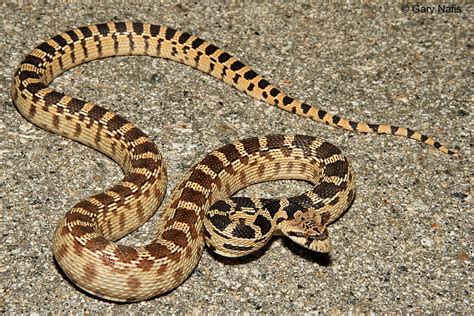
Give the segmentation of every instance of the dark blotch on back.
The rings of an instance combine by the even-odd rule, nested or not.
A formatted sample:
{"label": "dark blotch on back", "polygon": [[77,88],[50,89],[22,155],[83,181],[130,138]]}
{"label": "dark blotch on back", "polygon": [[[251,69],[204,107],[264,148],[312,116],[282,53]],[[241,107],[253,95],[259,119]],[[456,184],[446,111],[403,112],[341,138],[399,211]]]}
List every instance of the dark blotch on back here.
{"label": "dark blotch on back", "polygon": [[143,153],[151,152],[149,153],[157,153],[158,155],[158,151],[155,144],[153,142],[149,141],[148,141],[141,144],[137,145],[133,148],[133,152],[136,154]]}
{"label": "dark blotch on back", "polygon": [[53,56],[55,54],[55,50],[56,49],[46,42],[44,42],[37,46],[37,50],[38,49],[49,55]]}
{"label": "dark blotch on back", "polygon": [[83,108],[86,103],[86,102],[80,99],[76,98],[72,98],[67,105],[68,110],[73,114],[78,112]]}
{"label": "dark blotch on back", "polygon": [[115,131],[122,127],[123,126],[128,122],[127,120],[118,115],[115,115],[113,118],[108,121],[107,125],[111,131]]}
{"label": "dark blotch on back", "polygon": [[219,55],[218,60],[219,62],[224,63],[232,57],[229,53],[225,52],[224,52]]}
{"label": "dark blotch on back", "polygon": [[94,233],[95,231],[94,227],[88,226],[83,226],[79,224],[75,224],[77,225],[72,226],[71,231],[72,234],[79,237],[90,234]]}
{"label": "dark blotch on back", "polygon": [[125,197],[129,196],[133,194],[133,191],[128,187],[123,186],[120,184],[118,184],[108,190],[116,193],[120,195],[121,200],[123,201]]}
{"label": "dark blotch on back", "polygon": [[189,187],[187,187],[182,190],[180,198],[184,201],[192,202],[193,203],[199,206],[203,206],[206,200],[206,195],[201,192]]}
{"label": "dark blotch on back", "polygon": [[276,88],[272,88],[270,91],[270,95],[273,97],[275,97],[281,92]]}
{"label": "dark blotch on back", "polygon": [[216,229],[217,228],[219,231],[223,231],[230,223],[231,225],[231,221],[227,216],[223,215],[216,214],[209,218],[210,221]]}
{"label": "dark blotch on back", "polygon": [[294,99],[288,96],[285,96],[283,99],[283,103],[285,106],[291,104],[294,100]]}
{"label": "dark blotch on back", "polygon": [[79,38],[76,33],[72,30],[67,31],[66,33],[71,39],[71,40],[75,42],[79,40]]}
{"label": "dark blotch on back", "polygon": [[221,171],[224,166],[223,165],[222,161],[217,157],[213,155],[207,155],[201,162],[201,164],[203,164],[207,166],[215,173],[217,173]]}
{"label": "dark blotch on back", "polygon": [[131,174],[127,174],[123,179],[123,182],[130,182],[136,185],[141,188],[142,185],[148,181],[148,179],[145,175],[136,173],[129,173]]}
{"label": "dark blotch on back", "polygon": [[114,203],[114,199],[112,196],[108,195],[103,192],[101,192],[91,197],[95,199],[105,206],[109,205],[110,204]]}
{"label": "dark blotch on back", "polygon": [[67,46],[67,42],[66,39],[64,39],[61,35],[57,35],[53,37],[52,36],[52,40],[56,42],[60,47],[64,47]]}
{"label": "dark blotch on back", "polygon": [[261,79],[258,83],[259,88],[263,90],[264,89],[271,84],[265,79]]}
{"label": "dark blotch on back", "polygon": [[165,39],[167,40],[171,40],[173,38],[177,31],[175,29],[171,28],[167,28],[165,34]]}
{"label": "dark blotch on back", "polygon": [[118,245],[115,251],[115,254],[117,258],[121,261],[129,263],[134,260],[136,260],[139,258],[138,253],[133,247],[122,245]]}
{"label": "dark blotch on back", "polygon": [[265,209],[269,212],[271,216],[273,216],[279,211],[280,207],[280,202],[279,200],[269,199],[262,204],[264,204],[263,207]]}
{"label": "dark blotch on back", "polygon": [[88,116],[92,118],[93,120],[98,122],[105,114],[108,111],[103,108],[99,106],[95,106],[89,111]]}
{"label": "dark blotch on back", "polygon": [[87,212],[96,213],[99,209],[100,208],[96,205],[92,203],[87,200],[83,200],[75,205],[74,208],[80,208],[87,211]]}
{"label": "dark blotch on back", "polygon": [[380,125],[378,124],[368,124],[369,127],[372,131],[377,132],[378,132],[378,129]]}
{"label": "dark blotch on back", "polygon": [[300,195],[288,198],[288,202],[291,204],[296,204],[300,206],[301,207],[306,207],[304,208],[311,207],[313,202],[312,201],[306,194],[302,194]]}
{"label": "dark blotch on back", "polygon": [[57,104],[64,96],[64,94],[53,90],[45,95],[44,97],[45,105],[48,106],[53,104]]}
{"label": "dark blotch on back", "polygon": [[85,247],[93,252],[97,251],[101,251],[105,249],[111,242],[102,236],[98,236],[86,242]]}
{"label": "dark blotch on back", "polygon": [[206,55],[210,56],[211,55],[216,52],[218,48],[215,46],[211,44],[207,46],[205,50]]}
{"label": "dark blotch on back", "polygon": [[349,124],[351,126],[352,130],[357,130],[358,123],[354,121],[351,121],[350,119]]}
{"label": "dark blotch on back", "polygon": [[147,137],[147,135],[137,127],[133,127],[131,130],[127,131],[124,135],[124,140],[127,142],[132,142],[142,137]]}
{"label": "dark blotch on back", "polygon": [[240,70],[242,68],[246,66],[241,62],[239,61],[235,61],[235,63],[234,61],[230,67],[231,70],[235,72],[236,71]]}
{"label": "dark blotch on back", "polygon": [[143,168],[148,170],[151,171],[155,170],[159,168],[159,164],[155,159],[149,158],[142,158],[140,159],[136,159],[132,160],[131,165],[134,168]]}
{"label": "dark blotch on back", "polygon": [[396,134],[399,129],[399,127],[397,126],[390,126],[391,134],[396,135]]}
{"label": "dark blotch on back", "polygon": [[115,25],[116,31],[120,33],[125,33],[127,30],[126,24],[123,22],[116,22]]}
{"label": "dark blotch on back", "polygon": [[82,33],[85,38],[93,36],[92,35],[92,33],[90,29],[88,29],[90,28],[86,26],[84,27],[80,27],[79,29],[81,33]]}
{"label": "dark blotch on back", "polygon": [[200,45],[204,43],[204,40],[200,39],[201,38],[196,38],[192,43],[192,45],[191,43],[192,48],[197,49]]}
{"label": "dark blotch on back", "polygon": [[323,142],[316,150],[315,148],[316,155],[321,159],[326,159],[334,155],[339,154],[341,153],[340,149],[332,144],[327,142]]}
{"label": "dark blotch on back", "polygon": [[144,30],[143,25],[143,23],[135,22],[132,25],[133,30],[136,34],[140,35],[142,34]]}
{"label": "dark blotch on back", "polygon": [[326,176],[339,176],[341,177],[348,173],[349,164],[346,160],[342,161],[338,160],[329,164],[325,166],[325,172],[324,172]]}
{"label": "dark blotch on back", "polygon": [[311,106],[310,105],[306,103],[302,103],[301,108],[304,114],[307,114],[311,108]]}
{"label": "dark blotch on back", "polygon": [[333,183],[326,182],[322,182],[313,188],[313,192],[317,194],[320,197],[324,199],[328,198],[333,196],[343,188],[343,187],[338,186]]}
{"label": "dark blotch on back", "polygon": [[249,70],[244,74],[244,78],[248,80],[250,80],[254,78],[258,75],[255,71],[251,70]]}
{"label": "dark blotch on back", "polygon": [[[65,217],[66,223],[72,223],[77,221],[82,222],[89,223],[93,222],[93,219],[89,216],[76,211],[73,212],[71,211],[67,213]],[[77,204],[76,207],[77,209]]]}
{"label": "dark blotch on back", "polygon": [[44,64],[44,60],[38,57],[31,55],[27,55],[24,60],[23,63],[25,64],[29,64],[41,69],[45,68],[44,67],[43,62]]}
{"label": "dark blotch on back", "polygon": [[292,145],[296,147],[297,148],[301,148],[303,149],[308,147],[315,139],[314,137],[305,135],[295,135],[294,138]]}
{"label": "dark blotch on back", "polygon": [[171,252],[170,251],[168,248],[158,243],[151,243],[153,244],[146,245],[144,248],[154,257],[158,259],[163,258],[169,256]]}
{"label": "dark blotch on back", "polygon": [[180,36],[178,40],[178,41],[180,44],[184,44],[191,36],[189,33],[183,32]]}
{"label": "dark blotch on back", "polygon": [[244,148],[247,153],[251,154],[259,150],[260,148],[260,146],[259,141],[257,137],[253,137],[251,138],[245,139],[240,142],[243,144]]}
{"label": "dark blotch on back", "polygon": [[318,110],[318,118],[321,120],[323,120],[325,116],[327,113],[326,111],[322,110]]}
{"label": "dark blotch on back", "polygon": [[240,224],[237,224],[232,233],[233,235],[234,236],[238,238],[251,239],[255,238],[255,231],[249,226],[244,224],[238,223]]}
{"label": "dark blotch on back", "polygon": [[40,82],[36,82],[38,83],[32,83],[28,84],[26,88],[30,93],[35,94],[39,92],[41,90],[45,88],[47,86]]}
{"label": "dark blotch on back", "polygon": [[166,240],[170,241],[182,248],[184,248],[188,245],[188,241],[187,240],[186,235],[183,231],[176,229],[171,228],[162,233],[161,237]]}
{"label": "dark blotch on back", "polygon": [[150,34],[154,37],[156,37],[160,32],[160,27],[161,29],[160,25],[153,24],[151,25],[150,26]]}
{"label": "dark blotch on back", "polygon": [[210,207],[210,209],[216,209],[224,212],[228,212],[231,211],[232,207],[226,202],[222,200],[219,200]]}
{"label": "dark blotch on back", "polygon": [[183,209],[185,208],[180,208],[175,211],[175,213],[173,219],[175,221],[185,223],[192,227],[197,220],[197,216],[195,212],[193,210]]}
{"label": "dark blotch on back", "polygon": [[240,158],[240,154],[236,148],[234,144],[228,144],[219,149],[219,152],[223,153],[228,161],[230,162],[234,161],[239,158]]}
{"label": "dark blotch on back", "polygon": [[207,174],[201,170],[195,168],[189,178],[189,181],[196,183],[208,190],[211,189],[211,188],[213,181],[210,175]]}
{"label": "dark blotch on back", "polygon": [[263,235],[267,234],[270,230],[272,226],[270,221],[265,217],[261,215],[258,215],[254,222],[254,224],[260,228],[262,235]]}
{"label": "dark blotch on back", "polygon": [[256,207],[254,202],[253,202],[251,198],[247,197],[234,197],[230,199],[241,208],[254,208]]}
{"label": "dark blotch on back", "polygon": [[96,26],[100,34],[104,36],[109,35],[107,34],[111,31],[110,30],[107,24],[106,23],[102,23],[100,24],[96,24]]}
{"label": "dark blotch on back", "polygon": [[267,146],[269,149],[273,149],[282,147],[283,146],[285,137],[282,135],[270,135],[266,137],[267,141]]}

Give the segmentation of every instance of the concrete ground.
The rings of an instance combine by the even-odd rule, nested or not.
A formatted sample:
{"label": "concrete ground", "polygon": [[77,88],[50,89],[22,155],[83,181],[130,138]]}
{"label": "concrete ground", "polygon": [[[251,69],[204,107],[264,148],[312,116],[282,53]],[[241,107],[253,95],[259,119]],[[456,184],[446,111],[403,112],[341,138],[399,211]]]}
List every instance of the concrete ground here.
{"label": "concrete ground", "polygon": [[[472,7],[467,4],[454,5],[449,14],[434,6],[433,12],[409,5],[405,14],[399,4],[373,5],[312,4],[308,2],[270,1],[260,5],[227,1],[150,4],[120,1],[101,5],[76,1],[20,1],[4,1],[0,6],[1,33],[0,44],[0,114],[1,206],[2,214],[0,311],[5,312],[91,312],[190,313],[263,312],[273,314],[316,312],[335,314],[343,312],[473,313],[472,247],[473,243],[472,182],[472,79],[469,65],[472,57]],[[96,151],[37,128],[22,118],[13,105],[9,90],[12,74],[24,55],[38,43],[68,28],[109,20],[136,20],[162,24],[193,33],[231,52],[294,96],[355,120],[389,123],[418,129],[461,151],[461,159],[447,156],[414,141],[395,137],[356,134],[331,128],[264,105],[212,78],[188,67],[164,60],[142,57],[124,57],[92,62],[69,71],[56,80],[52,86],[71,95],[81,97],[119,112],[151,135],[164,155],[172,188],[189,167],[208,152],[230,141],[250,136],[274,133],[299,133],[318,136],[340,146],[350,158],[357,175],[357,196],[350,210],[330,228],[335,250],[327,257],[306,251],[284,239],[276,238],[263,250],[244,259],[235,260],[223,259],[206,250],[196,270],[185,283],[169,294],[136,304],[114,304],[86,295],[68,282],[53,261],[51,243],[56,223],[71,206],[81,199],[104,189],[120,179],[121,172],[117,165]],[[292,195],[308,187],[294,180],[268,185],[258,185],[246,190],[246,194],[262,196]],[[143,244],[153,236],[155,218],[123,241],[127,244]]]}

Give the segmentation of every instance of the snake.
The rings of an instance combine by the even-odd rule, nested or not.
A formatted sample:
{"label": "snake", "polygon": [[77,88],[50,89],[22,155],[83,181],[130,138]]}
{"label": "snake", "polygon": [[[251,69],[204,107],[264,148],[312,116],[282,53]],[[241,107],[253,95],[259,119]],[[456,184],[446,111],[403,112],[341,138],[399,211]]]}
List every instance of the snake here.
{"label": "snake", "polygon": [[[450,155],[458,154],[432,138],[412,129],[390,125],[356,122],[326,111],[290,96],[229,53],[191,34],[160,25],[126,21],[94,24],[73,29],[57,35],[38,45],[19,64],[12,81],[12,98],[19,112],[29,121],[43,129],[79,142],[100,151],[119,164],[124,172],[124,178],[112,187],[84,199],[73,206],[59,222],[54,234],[53,247],[54,258],[67,277],[83,290],[97,297],[118,302],[133,302],[145,300],[171,291],[183,283],[197,266],[206,245],[220,255],[234,257],[246,255],[263,246],[273,234],[280,233],[310,250],[326,253],[332,249],[327,226],[341,216],[351,204],[355,193],[354,173],[348,160],[337,147],[328,142],[304,135],[270,135],[239,140],[212,151],[190,169],[172,192],[160,215],[155,236],[148,244],[137,247],[122,245],[116,241],[145,223],[160,206],[166,191],[166,170],[157,147],[145,132],[121,116],[102,107],[56,90],[49,86],[54,79],[68,69],[93,60],[114,56],[141,55],[164,58],[190,66],[214,77],[258,100],[305,118],[334,127],[356,132],[397,135],[419,141]],[[234,193],[252,184],[277,179],[303,180],[312,183],[312,189],[296,196],[278,199],[231,197]]]}

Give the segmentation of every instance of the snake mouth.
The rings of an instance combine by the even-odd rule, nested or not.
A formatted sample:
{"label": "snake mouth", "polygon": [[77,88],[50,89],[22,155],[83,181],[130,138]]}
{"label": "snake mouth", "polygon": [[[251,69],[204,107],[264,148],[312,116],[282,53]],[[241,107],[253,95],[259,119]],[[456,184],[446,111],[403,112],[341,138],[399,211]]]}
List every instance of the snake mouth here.
{"label": "snake mouth", "polygon": [[306,237],[309,240],[316,241],[320,241],[324,240],[329,239],[329,235],[328,231],[325,227],[321,230],[319,230],[313,234],[309,234],[309,232]]}
{"label": "snake mouth", "polygon": [[329,236],[328,232],[325,228],[322,232],[316,232],[312,233],[297,231],[290,231],[286,233],[286,237],[287,236],[291,238],[303,238],[312,241],[321,241],[329,238]]}
{"label": "snake mouth", "polygon": [[328,231],[325,229],[323,232],[309,235],[307,232],[295,231],[286,232],[285,235],[293,241],[298,244],[308,249],[316,252],[325,253],[329,253],[332,249],[332,244],[329,237]]}

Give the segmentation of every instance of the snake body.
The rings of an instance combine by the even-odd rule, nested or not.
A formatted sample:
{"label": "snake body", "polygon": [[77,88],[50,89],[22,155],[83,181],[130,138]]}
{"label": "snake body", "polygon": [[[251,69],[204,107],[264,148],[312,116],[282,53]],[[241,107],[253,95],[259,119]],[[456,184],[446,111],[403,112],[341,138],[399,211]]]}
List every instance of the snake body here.
{"label": "snake body", "polygon": [[[298,135],[273,135],[236,141],[212,152],[188,171],[174,191],[161,216],[155,238],[146,246],[130,247],[113,242],[134,230],[149,218],[159,206],[165,193],[166,175],[161,156],[155,145],[145,133],[122,117],[99,106],[65,94],[48,87],[54,78],[72,67],[95,59],[123,55],[145,55],[165,58],[185,64],[209,74],[257,99],[298,115],[335,127],[357,132],[391,134],[418,140],[449,154],[456,154],[430,137],[408,128],[357,122],[332,114],[287,95],[230,54],[195,36],[159,25],[127,22],[110,22],[77,28],[55,36],[39,45],[25,57],[15,73],[12,86],[13,100],[23,116],[43,129],[73,139],[98,150],[115,160],[124,169],[125,177],[115,186],[81,201],[68,211],[56,229],[53,245],[54,256],[66,275],[80,287],[97,296],[116,301],[139,301],[170,291],[184,281],[197,265],[206,243],[218,253],[229,256],[244,255],[264,245],[274,231],[279,231],[309,249],[325,252],[331,249],[326,227],[346,210],[354,197],[354,178],[348,161],[335,146],[308,136]],[[276,179],[300,179],[314,183],[312,190],[298,196],[279,200],[265,199],[224,199],[250,184]]]}

